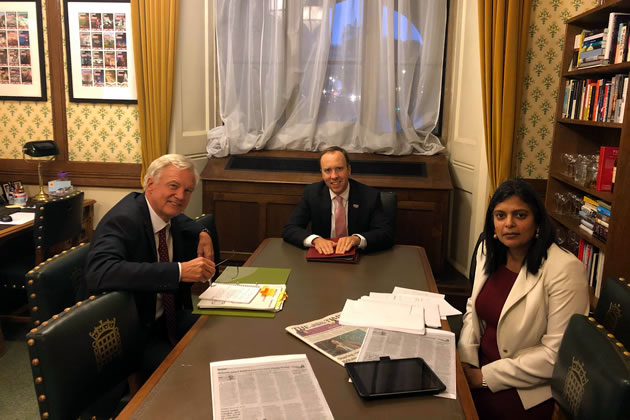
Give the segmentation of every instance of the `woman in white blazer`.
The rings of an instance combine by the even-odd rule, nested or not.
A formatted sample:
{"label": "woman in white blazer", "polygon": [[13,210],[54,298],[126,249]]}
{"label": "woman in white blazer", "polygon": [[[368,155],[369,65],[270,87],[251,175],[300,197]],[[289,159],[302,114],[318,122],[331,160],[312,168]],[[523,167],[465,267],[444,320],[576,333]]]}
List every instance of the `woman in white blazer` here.
{"label": "woman in white blazer", "polygon": [[576,313],[587,314],[589,305],[588,288],[584,266],[575,256],[554,244],[554,233],[543,204],[531,186],[522,179],[512,179],[501,184],[491,198],[486,215],[484,230],[486,239],[478,251],[474,285],[463,320],[458,350],[480,419],[550,418],[554,407],[549,383],[562,337],[570,317]]}

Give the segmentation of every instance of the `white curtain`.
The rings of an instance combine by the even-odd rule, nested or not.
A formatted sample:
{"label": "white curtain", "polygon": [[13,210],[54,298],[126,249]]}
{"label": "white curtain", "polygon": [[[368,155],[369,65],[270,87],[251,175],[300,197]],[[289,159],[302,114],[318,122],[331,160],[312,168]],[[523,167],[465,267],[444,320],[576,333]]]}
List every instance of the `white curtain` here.
{"label": "white curtain", "polygon": [[368,152],[393,155],[416,154],[434,154],[444,149],[432,132],[437,123],[440,107],[446,24],[446,0],[216,0],[216,29],[221,117],[225,124],[208,132],[208,155],[217,157],[246,153],[251,150],[294,150],[317,151],[333,145],[341,146],[350,152]]}

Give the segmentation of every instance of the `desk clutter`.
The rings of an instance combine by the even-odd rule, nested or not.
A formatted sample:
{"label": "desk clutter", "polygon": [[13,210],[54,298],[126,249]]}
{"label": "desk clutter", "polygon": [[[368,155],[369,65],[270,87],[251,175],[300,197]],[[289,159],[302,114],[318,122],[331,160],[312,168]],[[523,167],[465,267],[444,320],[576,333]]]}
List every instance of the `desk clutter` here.
{"label": "desk clutter", "polygon": [[290,269],[228,266],[212,285],[199,296],[199,301],[193,313],[218,315],[264,317],[273,317],[275,313],[281,311],[287,297],[286,286]]}
{"label": "desk clutter", "polygon": [[[317,320],[297,325],[287,326],[285,330],[335,362],[343,366],[347,363],[376,361],[383,357],[398,359],[421,357],[447,387],[438,396],[456,399],[455,349],[455,337],[452,332],[439,330],[441,323],[439,319],[462,313],[444,301],[444,295],[405,288],[395,287],[391,294],[374,292],[357,300],[347,300],[342,312],[336,313]],[[426,323],[425,318],[429,320],[430,325]]]}

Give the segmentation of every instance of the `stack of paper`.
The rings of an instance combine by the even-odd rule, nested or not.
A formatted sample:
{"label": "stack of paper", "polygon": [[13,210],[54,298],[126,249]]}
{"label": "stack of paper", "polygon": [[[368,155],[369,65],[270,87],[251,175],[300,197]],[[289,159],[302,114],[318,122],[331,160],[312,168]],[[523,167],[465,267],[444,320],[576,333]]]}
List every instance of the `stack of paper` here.
{"label": "stack of paper", "polygon": [[444,300],[444,295],[396,287],[393,293],[379,293],[371,292],[369,296],[364,296],[357,300],[347,300],[339,319],[339,323],[343,325],[378,328],[387,330],[417,334],[425,334],[425,326],[436,328],[441,328],[441,317],[462,313],[454,308]]}
{"label": "stack of paper", "polygon": [[286,285],[282,284],[268,285],[242,284],[232,284],[228,285],[215,283],[199,296],[200,299],[197,306],[205,309],[209,308],[224,309],[242,309],[264,311],[277,312],[281,310],[286,296]]}

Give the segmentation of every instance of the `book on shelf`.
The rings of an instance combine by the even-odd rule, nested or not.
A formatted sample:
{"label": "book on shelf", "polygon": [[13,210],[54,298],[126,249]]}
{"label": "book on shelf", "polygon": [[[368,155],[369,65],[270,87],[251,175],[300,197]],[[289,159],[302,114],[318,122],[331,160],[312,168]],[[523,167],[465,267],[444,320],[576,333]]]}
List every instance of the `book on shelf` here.
{"label": "book on shelf", "polygon": [[618,33],[619,27],[621,23],[626,23],[630,21],[630,13],[617,12],[609,13],[609,18],[607,30],[605,52],[604,54],[606,59],[608,59],[609,63],[614,63],[614,54],[616,51],[618,37]]}
{"label": "book on shelf", "polygon": [[599,156],[598,168],[596,180],[596,189],[600,191],[611,191],[612,183],[612,178],[614,165],[619,153],[619,147],[607,146],[601,146]]}
{"label": "book on shelf", "polygon": [[603,270],[605,262],[605,254],[604,250],[600,250],[599,254],[597,267],[595,279],[595,289],[594,293],[596,298],[599,298],[601,290],[601,287],[603,279]]}
{"label": "book on shelf", "polygon": [[580,231],[581,230],[588,235],[591,236],[593,235],[593,230],[589,228],[582,224],[580,224],[579,227]]}

